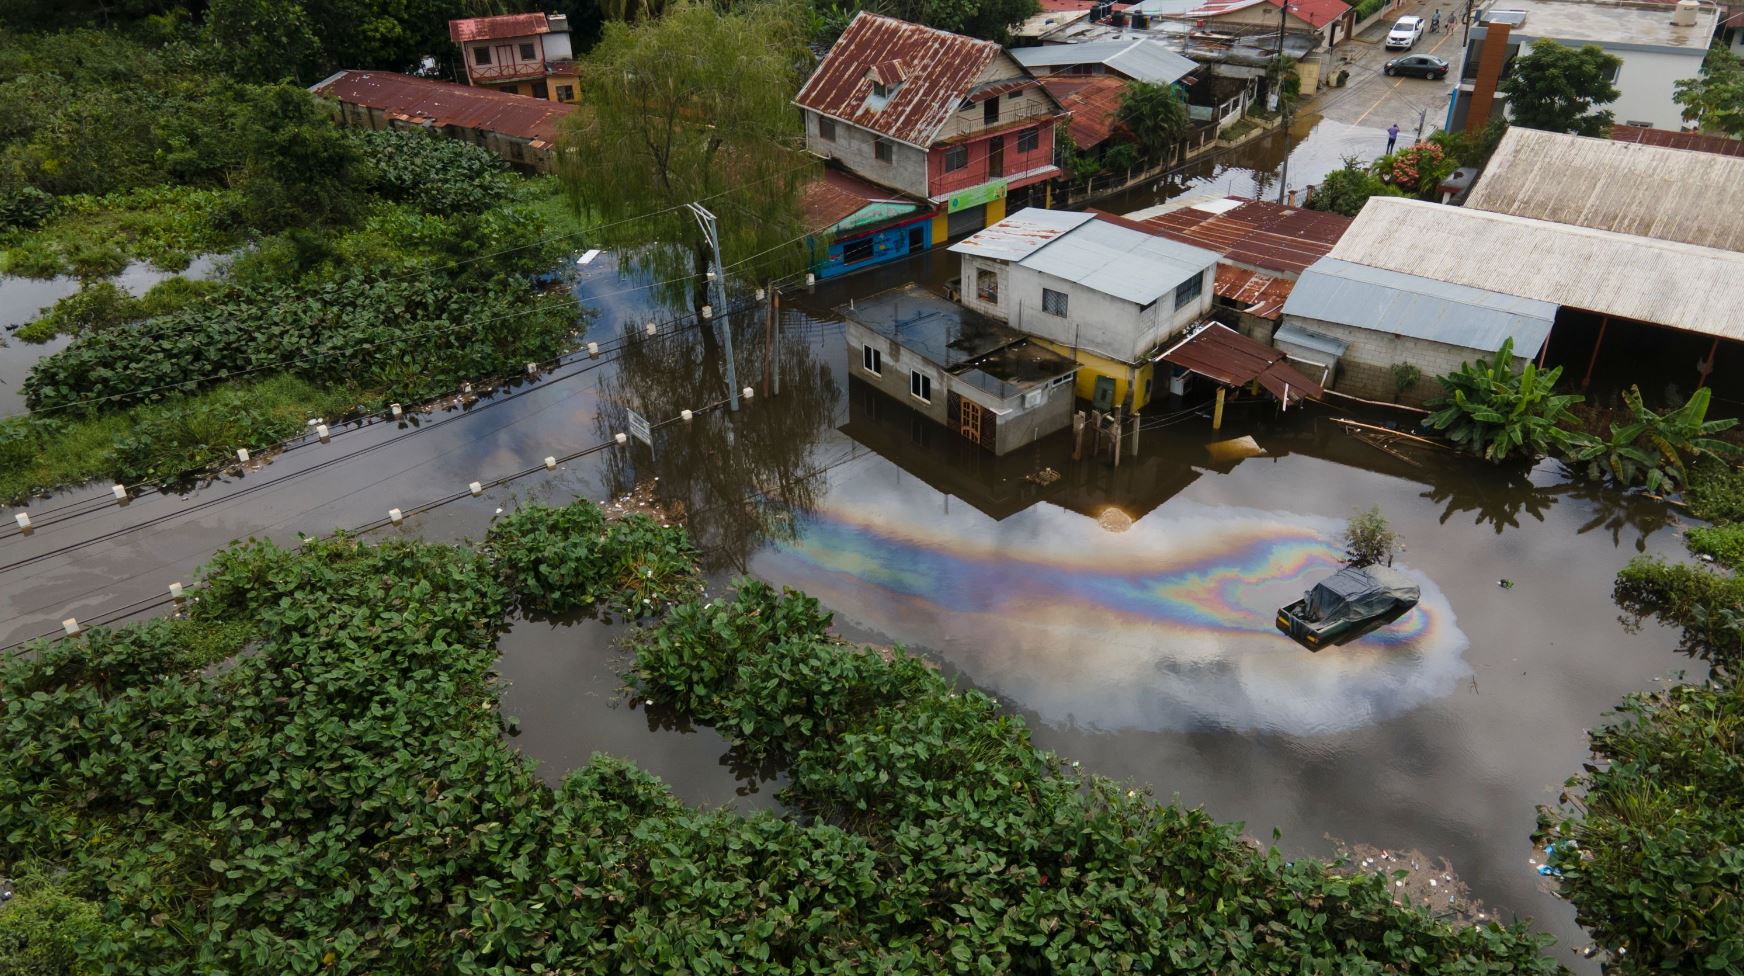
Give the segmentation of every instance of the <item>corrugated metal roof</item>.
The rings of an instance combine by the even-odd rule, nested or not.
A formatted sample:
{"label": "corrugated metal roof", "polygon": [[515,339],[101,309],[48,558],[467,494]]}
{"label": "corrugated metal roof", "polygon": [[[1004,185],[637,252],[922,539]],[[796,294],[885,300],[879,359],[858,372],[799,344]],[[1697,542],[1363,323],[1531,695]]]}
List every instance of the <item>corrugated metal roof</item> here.
{"label": "corrugated metal roof", "polygon": [[1215,294],[1249,314],[1271,320],[1278,318],[1294,284],[1290,279],[1277,277],[1219,262],[1216,273]]}
{"label": "corrugated metal roof", "polygon": [[1729,156],[1744,156],[1744,140],[1709,134],[1668,130],[1637,126],[1615,125],[1610,138],[1616,141],[1652,145],[1684,150],[1712,153]]}
{"label": "corrugated metal roof", "polygon": [[1733,313],[1744,306],[1744,254],[1735,252],[1405,199],[1373,197],[1330,254],[1334,258],[1713,336],[1744,341],[1744,318]]}
{"label": "corrugated metal roof", "polygon": [[[889,190],[832,167],[827,167],[801,189],[801,205],[806,217],[806,227],[816,231],[827,230],[873,204],[884,204],[883,209],[892,215],[887,219],[892,220],[918,212],[921,208],[917,202],[895,195]],[[877,223],[885,223],[885,218],[878,218]],[[900,210],[906,205],[907,211]]]}
{"label": "corrugated metal roof", "polygon": [[1554,304],[1325,257],[1301,275],[1284,307],[1285,315],[1318,320],[1490,352],[1496,351],[1511,337],[1517,355],[1534,356],[1551,329],[1558,308]]}
{"label": "corrugated metal roof", "polygon": [[1126,79],[1111,75],[1053,75],[1043,79],[1042,84],[1060,103],[1063,108],[1070,112],[1069,131],[1074,143],[1081,148],[1090,148],[1106,140],[1113,133],[1120,104],[1128,83]]}
{"label": "corrugated metal roof", "polygon": [[374,109],[420,124],[427,120],[437,126],[454,126],[485,130],[531,140],[555,141],[560,121],[575,110],[574,105],[504,93],[487,88],[467,86],[386,72],[342,70],[309,88],[312,94]]}
{"label": "corrugated metal roof", "polygon": [[1470,208],[1735,251],[1744,250],[1744,195],[1735,191],[1744,186],[1744,158],[1559,133],[1514,126],[1509,128],[1464,205]]}
{"label": "corrugated metal roof", "polygon": [[1324,354],[1333,358],[1341,357],[1348,347],[1348,343],[1331,336],[1294,324],[1286,324],[1277,329],[1273,336],[1274,343],[1285,342]]}
{"label": "corrugated metal roof", "polygon": [[1197,66],[1195,62],[1175,52],[1164,41],[1147,38],[1085,42],[1013,49],[1009,54],[1025,67],[1101,64],[1129,78],[1159,84],[1171,84],[1193,72]]}
{"label": "corrugated metal roof", "polygon": [[448,21],[451,39],[455,43],[483,40],[529,36],[548,33],[550,29],[546,15],[542,13],[523,13],[477,18],[455,19]]}
{"label": "corrugated metal roof", "polygon": [[[798,105],[916,146],[927,147],[1001,50],[999,45],[863,11],[859,12],[793,100]],[[873,67],[901,61],[904,80],[880,109],[869,106]]]}
{"label": "corrugated metal roof", "polygon": [[[1344,14],[1351,7],[1340,0],[1289,0],[1291,14],[1317,28],[1321,27]],[[1276,8],[1281,7],[1284,0],[1208,0],[1199,6],[1180,15],[1190,19],[1211,19],[1224,14],[1249,8],[1264,3]]]}
{"label": "corrugated metal roof", "polygon": [[1218,251],[1231,261],[1294,276],[1328,253],[1351,224],[1351,219],[1338,214],[1307,210],[1268,202],[1231,197],[1178,208],[1144,218],[1141,222],[1163,236]]}
{"label": "corrugated metal roof", "polygon": [[978,232],[949,248],[953,252],[1010,261],[1020,261],[1053,240],[1093,218],[1090,213],[1026,208]]}
{"label": "corrugated metal roof", "polygon": [[1159,354],[1156,358],[1210,378],[1225,386],[1241,386],[1257,380],[1261,386],[1288,404],[1305,397],[1318,399],[1323,393],[1321,386],[1288,363],[1284,352],[1241,334],[1218,323],[1208,323],[1181,342]]}
{"label": "corrugated metal roof", "polygon": [[1217,254],[1166,239],[1106,220],[1097,219],[1086,221],[1020,260],[1019,265],[1143,306],[1169,293],[1189,278],[1215,266]]}

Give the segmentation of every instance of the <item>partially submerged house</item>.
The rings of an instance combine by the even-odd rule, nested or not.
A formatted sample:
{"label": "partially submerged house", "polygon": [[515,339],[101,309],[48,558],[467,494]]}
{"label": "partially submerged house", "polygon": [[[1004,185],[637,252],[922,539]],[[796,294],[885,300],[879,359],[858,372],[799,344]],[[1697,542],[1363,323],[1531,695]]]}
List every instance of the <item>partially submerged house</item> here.
{"label": "partially submerged house", "polygon": [[833,166],[828,166],[800,191],[808,229],[816,235],[810,239],[812,268],[820,278],[833,277],[926,249],[931,231],[932,208],[920,201],[900,195]]}
{"label": "partially submerged house", "polygon": [[535,12],[449,20],[450,40],[458,46],[467,84],[519,95],[568,103],[578,101],[578,72],[574,57],[566,15]]}
{"label": "partially submerged house", "polygon": [[1065,117],[1059,105],[1040,83],[996,44],[861,11],[856,16],[794,99],[804,119],[807,149],[862,178],[930,206],[932,222],[923,246],[931,247],[979,229],[1004,217],[1007,206],[1046,201],[1048,184],[1060,171],[1054,164],[1054,128]]}
{"label": "partially submerged house", "polygon": [[851,375],[999,456],[1069,426],[1073,409],[1072,379],[1078,365],[1020,333],[912,284],[880,293],[838,311],[844,319]]}
{"label": "partially submerged house", "polygon": [[1082,365],[1076,393],[1101,410],[1140,411],[1154,397],[1166,392],[1155,382],[1153,357],[1159,348],[1210,311],[1217,254],[1160,237],[1138,225],[1110,215],[1027,208],[950,248],[962,256],[961,299],[968,307],[1005,322]]}
{"label": "partially submerged house", "polygon": [[517,167],[547,173],[555,170],[555,148],[560,122],[576,109],[573,105],[532,99],[484,88],[477,88],[387,72],[340,70],[309,89],[341,123],[369,129],[423,130],[487,148]]}

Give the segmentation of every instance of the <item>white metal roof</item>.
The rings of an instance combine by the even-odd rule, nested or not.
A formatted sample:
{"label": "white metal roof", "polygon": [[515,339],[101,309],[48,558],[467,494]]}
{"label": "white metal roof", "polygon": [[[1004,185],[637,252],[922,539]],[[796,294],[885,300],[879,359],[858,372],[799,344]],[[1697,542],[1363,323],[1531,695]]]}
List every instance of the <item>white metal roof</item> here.
{"label": "white metal roof", "polygon": [[1734,191],[1744,186],[1744,158],[1551,132],[1515,126],[1509,128],[1464,205],[1471,208],[1735,251],[1744,251],[1744,195]]}
{"label": "white metal roof", "polygon": [[953,252],[1010,261],[1019,261],[1063,234],[1092,219],[1093,215],[1085,212],[1049,210],[1040,208],[1026,208],[978,232],[949,248]]}
{"label": "white metal roof", "polygon": [[1331,258],[1511,295],[1736,340],[1744,340],[1744,317],[1735,313],[1744,306],[1744,253],[1401,198],[1372,197],[1329,254]]}
{"label": "white metal roof", "polygon": [[1022,267],[1063,279],[1123,300],[1145,305],[1172,291],[1188,279],[1215,266],[1220,257],[1216,253],[1094,218],[1036,249],[1019,262]]}
{"label": "white metal roof", "polygon": [[1197,66],[1196,62],[1175,52],[1164,41],[1148,38],[1094,41],[1012,49],[1009,54],[1026,68],[1086,64],[1102,64],[1124,76],[1137,80],[1159,84],[1171,84],[1191,73]]}
{"label": "white metal roof", "polygon": [[1522,22],[1511,30],[1510,39],[1525,43],[1544,37],[1568,44],[1594,43],[1611,49],[1655,49],[1702,57],[1714,36],[1718,10],[1708,3],[1697,10],[1696,24],[1685,28],[1672,24],[1671,3],[1626,3],[1595,0],[1498,0],[1490,6],[1489,15],[1514,10],[1525,14]]}
{"label": "white metal roof", "polygon": [[[1537,352],[1552,327],[1558,307],[1554,304],[1328,258],[1321,258],[1298,278],[1283,308],[1286,316],[1314,319],[1489,352],[1497,351],[1511,337],[1516,355],[1531,356]],[[1287,325],[1276,338],[1286,338]]]}

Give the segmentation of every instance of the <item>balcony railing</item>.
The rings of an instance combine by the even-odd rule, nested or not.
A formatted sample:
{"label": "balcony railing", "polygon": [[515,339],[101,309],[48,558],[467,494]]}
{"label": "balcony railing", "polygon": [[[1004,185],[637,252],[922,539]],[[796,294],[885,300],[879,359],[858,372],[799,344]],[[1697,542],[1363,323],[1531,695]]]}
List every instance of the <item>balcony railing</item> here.
{"label": "balcony railing", "polygon": [[541,77],[547,74],[546,63],[539,61],[523,61],[507,64],[475,65],[469,66],[469,76],[476,81],[496,82]]}

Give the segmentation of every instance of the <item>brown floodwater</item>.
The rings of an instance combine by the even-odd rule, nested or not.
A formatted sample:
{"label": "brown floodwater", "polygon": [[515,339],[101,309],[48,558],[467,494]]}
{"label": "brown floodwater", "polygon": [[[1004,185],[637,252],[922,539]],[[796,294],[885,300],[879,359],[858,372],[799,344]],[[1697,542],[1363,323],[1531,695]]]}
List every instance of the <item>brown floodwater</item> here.
{"label": "brown floodwater", "polygon": [[[660,429],[654,447],[611,448],[374,532],[453,540],[481,538],[496,512],[527,501],[609,500],[658,477],[661,495],[685,509],[716,591],[740,572],[803,588],[825,601],[848,637],[911,646],[1028,719],[1040,743],[1094,769],[1245,824],[1262,839],[1276,826],[1290,855],[1328,855],[1339,841],[1443,857],[1490,910],[1528,917],[1558,940],[1557,959],[1588,968],[1573,951],[1588,941],[1530,864],[1534,805],[1550,801],[1586,756],[1584,735],[1626,693],[1698,664],[1676,654],[1674,635],[1650,624],[1632,632],[1609,599],[1613,575],[1636,553],[1681,554],[1679,527],[1662,505],[1570,481],[1556,465],[1500,469],[1432,450],[1388,454],[1343,432],[1328,409],[1277,414],[1263,402],[1235,402],[1220,433],[1190,404],[1156,406],[1136,459],[1072,462],[1060,437],[996,460],[854,382],[831,307],[903,280],[950,278],[950,257],[941,253],[792,296],[781,357],[782,393]],[[0,538],[0,643],[55,629],[66,615],[89,619],[157,596],[230,540],[254,535],[284,540],[372,522],[386,514],[611,438],[631,408],[658,422],[717,398],[724,350],[683,331],[413,418],[348,427],[188,494],[148,495],[120,508],[97,485],[61,493],[30,508],[65,515],[30,536]],[[520,721],[514,742],[552,783],[597,751],[627,757],[656,772],[688,801],[749,809],[770,803],[781,780],[742,765],[720,737],[622,699],[620,625],[519,620],[503,638],[504,711]],[[1312,655],[1271,630],[1271,612],[1336,565],[1335,537],[1354,506],[1379,504],[1408,546],[1398,564],[1423,586],[1422,605],[1398,624],[1344,647]],[[598,261],[579,275],[578,292],[611,296],[590,337],[615,341],[619,325],[659,315],[626,295],[618,270]],[[743,317],[737,347],[740,382],[762,385],[761,321]],[[1207,443],[1248,434],[1265,453],[1239,461],[1214,461]]]}

